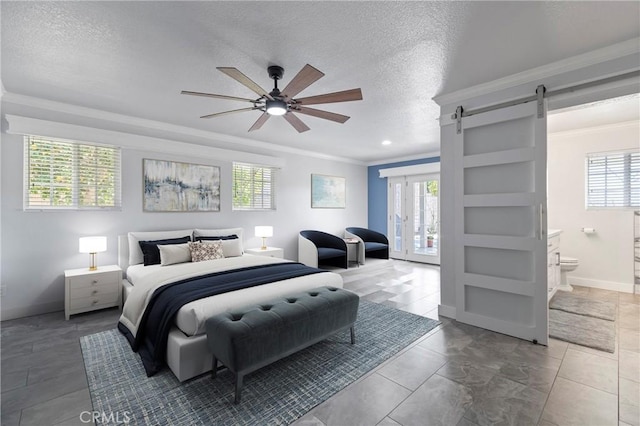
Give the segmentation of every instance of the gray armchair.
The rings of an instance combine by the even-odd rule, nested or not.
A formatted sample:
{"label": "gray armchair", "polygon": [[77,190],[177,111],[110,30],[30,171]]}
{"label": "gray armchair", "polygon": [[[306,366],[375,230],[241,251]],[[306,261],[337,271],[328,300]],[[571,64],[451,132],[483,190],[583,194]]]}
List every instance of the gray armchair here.
{"label": "gray armchair", "polygon": [[363,252],[361,255],[362,259],[362,263],[364,263],[364,257],[378,258],[383,259],[389,259],[389,243],[387,238],[384,234],[364,228],[354,227],[348,227],[345,231],[345,236],[349,238],[358,238],[364,246]]}
{"label": "gray armchair", "polygon": [[299,233],[298,261],[308,266],[317,267],[321,264],[341,267],[346,269],[348,267],[347,256],[347,246],[345,242],[342,238],[321,231],[309,230],[304,230]]}

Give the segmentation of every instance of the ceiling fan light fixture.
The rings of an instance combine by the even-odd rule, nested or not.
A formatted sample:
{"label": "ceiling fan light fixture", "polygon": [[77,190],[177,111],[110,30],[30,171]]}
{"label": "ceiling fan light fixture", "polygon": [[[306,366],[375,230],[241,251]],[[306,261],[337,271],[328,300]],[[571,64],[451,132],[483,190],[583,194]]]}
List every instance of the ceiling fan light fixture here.
{"label": "ceiling fan light fixture", "polygon": [[277,100],[266,100],[266,112],[270,115],[281,116],[287,113],[287,105],[284,101],[275,99]]}

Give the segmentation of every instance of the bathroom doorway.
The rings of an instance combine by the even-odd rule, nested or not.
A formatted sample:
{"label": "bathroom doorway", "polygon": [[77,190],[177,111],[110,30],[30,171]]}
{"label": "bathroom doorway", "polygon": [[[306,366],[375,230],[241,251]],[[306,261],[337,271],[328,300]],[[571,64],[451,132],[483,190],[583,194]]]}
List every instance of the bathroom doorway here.
{"label": "bathroom doorway", "polygon": [[550,290],[554,284],[569,291],[572,285],[631,293],[635,291],[634,234],[634,211],[639,209],[640,189],[640,93],[623,96],[550,111],[548,115],[547,176],[548,181],[547,216],[548,229],[559,230],[559,256],[548,261],[555,262],[562,270],[559,282],[549,281]]}

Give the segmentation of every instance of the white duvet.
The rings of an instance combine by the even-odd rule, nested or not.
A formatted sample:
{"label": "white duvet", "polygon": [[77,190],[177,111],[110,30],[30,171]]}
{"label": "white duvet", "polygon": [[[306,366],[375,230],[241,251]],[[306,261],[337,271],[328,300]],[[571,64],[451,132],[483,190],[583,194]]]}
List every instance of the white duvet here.
{"label": "white duvet", "polygon": [[[143,313],[153,292],[161,286],[180,280],[209,273],[252,266],[288,262],[290,261],[275,258],[245,254],[240,256],[201,262],[192,262],[166,266],[155,265],[143,267],[137,265],[130,267],[126,274],[134,286],[123,307],[123,313],[120,320],[135,336]],[[205,333],[204,323],[209,317],[240,307],[264,302],[279,297],[322,286],[344,287],[341,276],[335,273],[324,272],[276,282],[208,297],[184,305],[179,311],[176,317],[176,326],[189,336]]]}

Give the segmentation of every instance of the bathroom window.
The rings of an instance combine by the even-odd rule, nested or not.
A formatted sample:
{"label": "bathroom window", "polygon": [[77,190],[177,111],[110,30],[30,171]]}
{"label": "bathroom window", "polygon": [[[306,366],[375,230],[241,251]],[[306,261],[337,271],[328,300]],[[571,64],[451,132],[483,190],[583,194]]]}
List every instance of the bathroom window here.
{"label": "bathroom window", "polygon": [[640,152],[636,151],[630,152],[624,152],[589,154],[586,160],[587,184],[586,192],[587,208],[635,208],[640,207]]}

